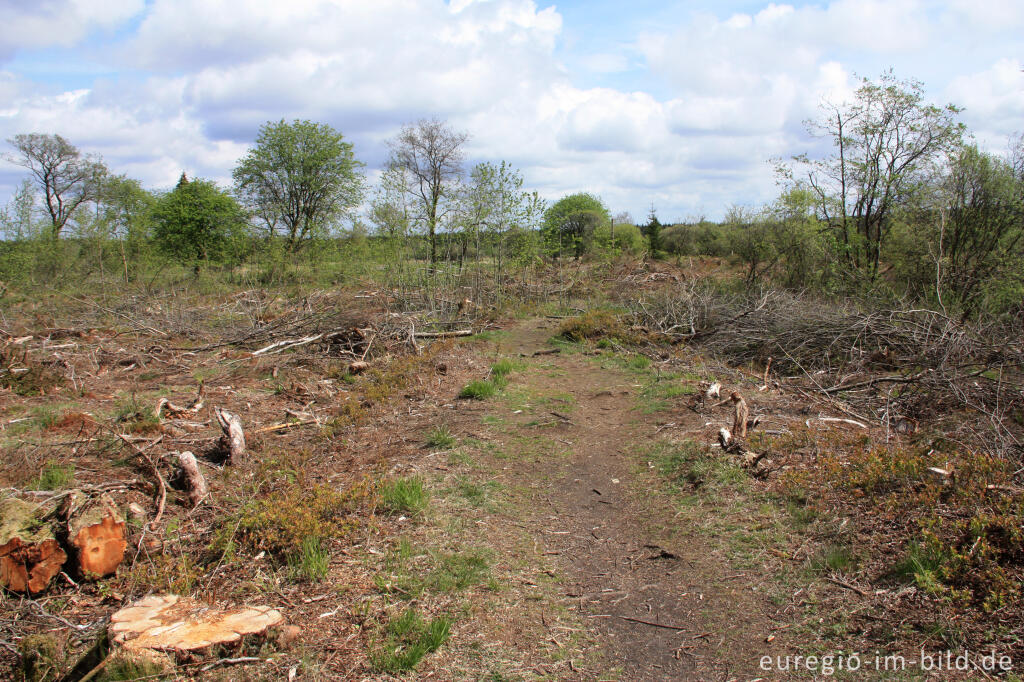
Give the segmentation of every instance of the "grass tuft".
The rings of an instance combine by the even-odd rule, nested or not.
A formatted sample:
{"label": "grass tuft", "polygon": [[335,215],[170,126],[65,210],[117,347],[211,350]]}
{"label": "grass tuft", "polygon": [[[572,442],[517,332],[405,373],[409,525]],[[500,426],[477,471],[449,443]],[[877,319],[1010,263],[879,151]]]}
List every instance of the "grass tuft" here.
{"label": "grass tuft", "polygon": [[390,479],[381,485],[380,493],[382,506],[391,513],[402,513],[412,515],[422,514],[426,509],[429,503],[429,496],[424,486],[423,480],[418,477]]}
{"label": "grass tuft", "polygon": [[486,380],[475,380],[468,383],[460,392],[457,398],[466,399],[484,400],[494,396],[497,392],[498,388],[492,381]]}
{"label": "grass tuft", "polygon": [[456,439],[450,429],[446,426],[442,425],[434,428],[428,434],[425,442],[426,446],[431,448],[446,449],[453,447],[456,443]]}
{"label": "grass tuft", "polygon": [[49,461],[47,461],[34,484],[33,489],[46,491],[51,490],[60,490],[67,487],[74,481],[75,469],[73,465],[62,465],[49,459]]}
{"label": "grass tuft", "polygon": [[449,617],[443,615],[427,621],[413,608],[409,608],[396,618],[391,619],[381,630],[383,638],[372,647],[369,656],[372,665],[378,672],[393,673],[400,673],[413,670],[426,654],[434,652],[449,638],[452,621]]}
{"label": "grass tuft", "polygon": [[289,570],[294,579],[304,579],[311,582],[319,582],[325,579],[329,571],[330,557],[330,551],[319,538],[314,536],[308,536],[302,539],[300,550],[296,553],[289,555],[288,560]]}

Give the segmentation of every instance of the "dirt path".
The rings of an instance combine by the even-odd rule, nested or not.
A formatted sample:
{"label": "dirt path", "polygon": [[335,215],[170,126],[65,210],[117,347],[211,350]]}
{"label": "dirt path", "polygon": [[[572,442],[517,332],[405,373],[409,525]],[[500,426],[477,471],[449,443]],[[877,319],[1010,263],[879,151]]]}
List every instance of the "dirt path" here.
{"label": "dirt path", "polygon": [[494,436],[501,448],[513,448],[525,438],[543,438],[552,453],[533,452],[532,456],[492,462],[504,484],[528,489],[528,511],[522,519],[541,556],[555,558],[565,602],[587,626],[599,651],[599,672],[566,670],[558,679],[679,680],[756,678],[760,646],[772,624],[761,614],[745,575],[732,575],[706,537],[677,523],[671,498],[659,492],[660,484],[652,467],[643,461],[643,449],[656,433],[656,415],[643,415],[635,409],[637,386],[629,372],[603,368],[582,354],[533,354],[546,349],[554,327],[536,320],[517,325],[500,343],[500,354],[526,357],[530,367],[515,376],[515,388],[523,392],[522,406]]}

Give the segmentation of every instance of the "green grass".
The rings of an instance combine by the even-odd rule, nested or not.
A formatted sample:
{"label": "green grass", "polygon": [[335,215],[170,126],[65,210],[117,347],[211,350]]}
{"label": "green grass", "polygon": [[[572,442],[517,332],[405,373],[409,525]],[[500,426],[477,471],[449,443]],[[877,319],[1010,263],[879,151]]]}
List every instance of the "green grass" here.
{"label": "green grass", "polygon": [[494,363],[490,370],[491,377],[505,377],[517,368],[516,364],[511,358],[503,358]]}
{"label": "green grass", "polygon": [[114,417],[122,430],[129,433],[144,433],[158,431],[160,427],[160,420],[155,416],[154,406],[147,406],[138,401],[133,394],[128,400],[121,401],[116,405]]}
{"label": "green grass", "polygon": [[404,538],[395,550],[388,553],[385,559],[385,573],[375,576],[375,583],[382,593],[398,595],[407,599],[415,599],[424,593],[448,594],[463,590],[474,585],[489,583],[491,553],[487,549],[473,548],[455,552],[419,552]]}
{"label": "green grass", "polygon": [[714,492],[727,488],[746,489],[749,485],[749,475],[731,459],[716,455],[692,439],[677,445],[660,444],[653,453],[653,461],[660,474],[668,480],[672,486],[677,488],[681,485],[704,492]]}
{"label": "green grass", "polygon": [[329,571],[330,553],[319,538],[310,536],[303,539],[300,551],[289,556],[288,560],[289,570],[294,579],[304,579],[311,582],[319,582],[325,579]]}
{"label": "green grass", "polygon": [[452,621],[449,617],[442,615],[427,621],[413,608],[409,608],[396,618],[392,619],[380,629],[381,639],[371,646],[369,657],[372,665],[378,672],[393,673],[400,673],[413,670],[426,655],[435,651],[449,638]]}
{"label": "green grass", "polygon": [[829,572],[846,572],[855,567],[858,559],[848,546],[841,544],[829,544],[819,549],[808,561],[808,567],[811,572],[819,574]]}
{"label": "green grass", "polygon": [[461,399],[467,399],[484,400],[492,397],[498,392],[498,386],[493,382],[489,380],[473,380],[463,387],[457,397]]}
{"label": "green grass", "polygon": [[61,465],[51,460],[47,461],[33,485],[33,489],[38,490],[60,490],[69,486],[74,480],[75,470],[74,466],[70,464],[66,465]]}
{"label": "green grass", "polygon": [[381,504],[385,510],[393,514],[407,514],[414,516],[422,514],[430,503],[430,496],[423,484],[423,479],[418,476],[411,476],[407,478],[392,478],[381,484]]}
{"label": "green grass", "polygon": [[472,506],[476,508],[487,508],[490,510],[493,506],[491,500],[492,496],[502,488],[501,484],[495,481],[491,480],[484,483],[477,483],[465,477],[459,477],[458,481],[455,486],[454,491],[468,502]]}
{"label": "green grass", "polygon": [[944,564],[948,559],[941,551],[922,542],[911,542],[908,547],[907,555],[893,567],[892,574],[896,577],[905,581],[913,582],[918,588],[930,594],[939,594],[943,592],[944,588],[941,581],[941,571]]}
{"label": "green grass", "polygon": [[428,448],[448,449],[452,447],[456,444],[456,439],[450,429],[446,426],[442,425],[434,428],[428,433],[425,443]]}
{"label": "green grass", "polygon": [[403,513],[411,515],[419,515],[423,513],[429,504],[429,495],[426,490],[422,478],[414,477],[390,479],[382,484],[380,492],[382,504],[385,510],[391,513]]}

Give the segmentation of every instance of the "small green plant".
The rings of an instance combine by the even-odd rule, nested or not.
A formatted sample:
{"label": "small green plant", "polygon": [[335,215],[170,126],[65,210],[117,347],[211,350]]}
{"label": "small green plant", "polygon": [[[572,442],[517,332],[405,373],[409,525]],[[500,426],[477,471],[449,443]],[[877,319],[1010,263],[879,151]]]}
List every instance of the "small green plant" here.
{"label": "small green plant", "polygon": [[424,486],[423,480],[418,477],[390,479],[381,485],[380,493],[382,506],[391,513],[403,513],[413,515],[423,514],[429,503],[429,496]]}
{"label": "small green plant", "polygon": [[626,363],[629,369],[638,370],[645,370],[650,366],[651,362],[649,358],[643,355],[634,355],[629,357]]}
{"label": "small green plant", "polygon": [[911,542],[908,547],[907,555],[893,567],[893,574],[902,579],[913,581],[917,587],[930,594],[941,594],[944,590],[941,579],[943,565],[947,558],[933,543],[921,542]]}
{"label": "small green plant", "polygon": [[48,460],[41,471],[39,476],[34,485],[34,489],[39,490],[58,490],[66,488],[74,479],[75,469],[72,464],[62,465],[52,460]]}
{"label": "small green plant", "polygon": [[508,376],[515,368],[515,364],[511,359],[505,358],[494,363],[490,369],[489,373],[491,380],[498,388],[502,388],[508,384]]}
{"label": "small green plant", "polygon": [[377,671],[389,673],[400,673],[414,669],[424,656],[437,650],[449,637],[452,622],[450,618],[442,615],[427,622],[414,608],[409,608],[396,618],[391,619],[381,630],[382,639],[372,646],[369,656],[371,663]]}
{"label": "small green plant", "polygon": [[446,426],[442,425],[434,428],[428,433],[425,443],[429,448],[448,449],[452,447],[456,444],[456,439],[450,429]]}
{"label": "small green plant", "polygon": [[484,380],[473,380],[466,385],[460,392],[458,396],[461,399],[467,399],[484,400],[494,396],[497,392],[498,388],[492,381]]}
{"label": "small green plant", "polygon": [[99,682],[109,682],[135,680],[161,677],[166,671],[166,667],[155,661],[142,658],[138,659],[118,656],[112,660],[103,670],[98,678]]}
{"label": "small green plant", "polygon": [[840,544],[832,544],[822,547],[809,561],[808,566],[813,573],[845,572],[854,567],[856,563],[856,557],[848,546]]}
{"label": "small green plant", "polygon": [[118,403],[115,414],[115,419],[123,430],[129,433],[150,433],[159,431],[161,427],[160,421],[153,409],[143,406],[133,394],[129,400]]}
{"label": "small green plant", "polygon": [[326,578],[329,570],[330,558],[330,551],[319,538],[314,536],[308,536],[302,539],[300,551],[288,557],[288,564],[291,575],[297,579],[303,579],[313,582],[319,582]]}

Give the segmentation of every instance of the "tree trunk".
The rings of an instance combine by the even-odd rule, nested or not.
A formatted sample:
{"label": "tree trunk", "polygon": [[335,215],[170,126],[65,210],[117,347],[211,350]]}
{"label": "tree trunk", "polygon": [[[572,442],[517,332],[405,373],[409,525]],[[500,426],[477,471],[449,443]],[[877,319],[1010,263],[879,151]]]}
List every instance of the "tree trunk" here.
{"label": "tree trunk", "polygon": [[67,558],[56,539],[50,525],[43,522],[36,505],[13,498],[9,498],[0,502],[0,585],[12,591],[34,594],[41,593],[60,570]]}

